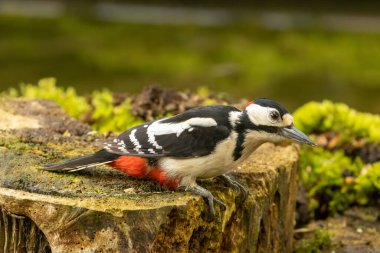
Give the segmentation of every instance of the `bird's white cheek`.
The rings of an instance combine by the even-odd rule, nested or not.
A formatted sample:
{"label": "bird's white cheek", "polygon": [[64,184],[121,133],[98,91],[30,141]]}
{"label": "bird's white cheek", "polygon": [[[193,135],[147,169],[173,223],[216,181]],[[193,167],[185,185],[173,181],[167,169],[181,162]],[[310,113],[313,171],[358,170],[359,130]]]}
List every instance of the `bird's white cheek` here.
{"label": "bird's white cheek", "polygon": [[258,105],[253,104],[246,108],[250,121],[254,123],[256,125],[267,125],[270,123],[267,117],[267,112],[268,112],[267,108],[262,107]]}

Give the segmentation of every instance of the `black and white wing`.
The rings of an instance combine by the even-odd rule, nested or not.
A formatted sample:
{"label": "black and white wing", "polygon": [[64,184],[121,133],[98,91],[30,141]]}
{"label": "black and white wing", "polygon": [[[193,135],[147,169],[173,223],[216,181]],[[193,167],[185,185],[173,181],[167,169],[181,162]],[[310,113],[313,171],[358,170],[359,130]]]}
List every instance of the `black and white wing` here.
{"label": "black and white wing", "polygon": [[196,157],[210,154],[215,148],[217,143],[225,139],[230,135],[232,127],[229,118],[230,111],[238,111],[236,108],[227,106],[208,106],[190,110],[178,115],[171,117],[146,123],[130,129],[123,133],[115,139],[109,141],[104,144],[104,149],[110,153],[121,155],[148,157],[161,157],[165,156],[178,157]]}

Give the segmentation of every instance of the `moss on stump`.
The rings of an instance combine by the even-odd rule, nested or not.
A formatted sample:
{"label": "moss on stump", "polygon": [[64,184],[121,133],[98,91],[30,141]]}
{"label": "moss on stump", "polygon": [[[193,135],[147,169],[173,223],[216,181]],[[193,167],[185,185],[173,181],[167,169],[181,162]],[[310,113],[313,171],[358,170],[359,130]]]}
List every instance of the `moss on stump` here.
{"label": "moss on stump", "polygon": [[[0,224],[0,247],[7,251],[23,252],[26,248],[43,249],[39,252],[123,252],[291,252],[292,246],[294,213],[297,182],[298,151],[295,145],[281,146],[265,144],[232,174],[237,179],[249,189],[248,199],[241,205],[236,204],[237,193],[217,179],[203,181],[199,183],[209,189],[227,204],[227,210],[223,213],[216,204],[217,218],[211,222],[207,218],[208,207],[202,198],[186,192],[173,192],[162,189],[153,181],[133,179],[117,171],[106,167],[98,167],[67,174],[48,173],[37,169],[44,164],[98,150],[95,140],[104,137],[91,131],[89,127],[70,118],[53,102],[44,100],[2,99],[0,103],[1,120],[0,125],[0,205],[2,217]],[[28,220],[29,227],[37,226],[39,230],[32,233],[19,224],[24,219]]]}

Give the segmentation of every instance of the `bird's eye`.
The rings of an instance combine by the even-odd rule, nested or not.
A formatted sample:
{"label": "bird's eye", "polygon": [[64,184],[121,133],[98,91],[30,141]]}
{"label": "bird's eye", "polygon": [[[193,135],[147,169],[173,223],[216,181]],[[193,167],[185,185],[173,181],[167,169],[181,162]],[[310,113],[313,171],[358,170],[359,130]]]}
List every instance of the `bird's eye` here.
{"label": "bird's eye", "polygon": [[278,111],[273,111],[275,110],[271,111],[270,112],[269,117],[270,115],[270,120],[275,122],[279,121],[280,117],[280,115]]}

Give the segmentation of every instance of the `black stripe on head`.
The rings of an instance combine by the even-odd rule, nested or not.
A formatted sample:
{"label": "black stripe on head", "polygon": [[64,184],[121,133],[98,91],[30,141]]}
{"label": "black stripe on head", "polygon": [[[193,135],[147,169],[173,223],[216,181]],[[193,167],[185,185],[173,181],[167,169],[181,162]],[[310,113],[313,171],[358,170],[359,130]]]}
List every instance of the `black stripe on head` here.
{"label": "black stripe on head", "polygon": [[261,99],[257,99],[253,102],[256,104],[265,107],[269,107],[274,108],[278,110],[281,116],[281,117],[289,112],[285,107],[273,100],[265,98],[259,98]]}
{"label": "black stripe on head", "polygon": [[248,116],[246,112],[244,111],[241,116],[240,121],[235,125],[234,130],[238,133],[237,142],[233,153],[234,161],[238,160],[242,155],[243,149],[244,149],[243,145],[246,137],[247,130],[255,126],[248,118]]}
{"label": "black stripe on head", "polygon": [[246,111],[244,111],[240,119],[239,123],[235,126],[234,130],[238,133],[237,142],[233,153],[234,161],[238,160],[242,155],[244,148],[243,146],[248,130],[261,131],[269,133],[276,133],[279,131],[279,127],[271,126],[260,125],[256,125],[250,120],[248,115]]}
{"label": "black stripe on head", "polygon": [[234,161],[238,160],[242,155],[243,149],[244,149],[243,144],[246,136],[246,131],[243,131],[238,133],[237,141],[233,154]]}
{"label": "black stripe on head", "polygon": [[279,127],[273,126],[261,125],[257,125],[255,124],[250,120],[248,115],[246,111],[244,111],[241,116],[239,124],[237,124],[235,128],[238,133],[242,131],[253,130],[260,131],[264,131],[270,133],[276,133],[279,131]]}

